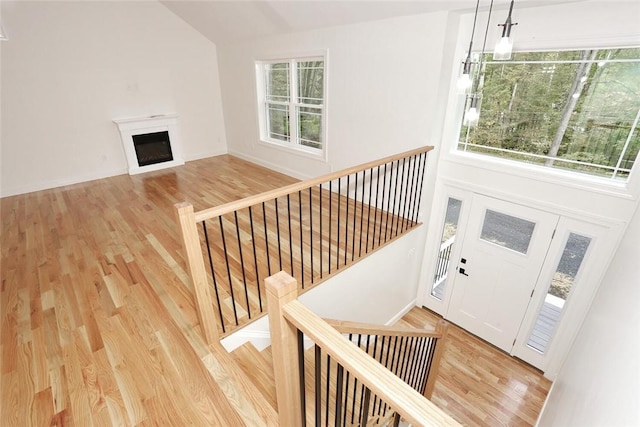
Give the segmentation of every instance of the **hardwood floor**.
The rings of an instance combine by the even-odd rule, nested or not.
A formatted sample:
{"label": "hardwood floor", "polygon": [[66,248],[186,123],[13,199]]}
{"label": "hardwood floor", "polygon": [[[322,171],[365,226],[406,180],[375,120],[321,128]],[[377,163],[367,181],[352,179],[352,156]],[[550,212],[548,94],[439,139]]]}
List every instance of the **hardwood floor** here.
{"label": "hardwood floor", "polygon": [[198,210],[292,183],[293,179],[227,156],[188,163],[183,167],[134,176],[120,176],[82,184],[5,198],[0,201],[2,225],[0,389],[2,426],[60,425],[273,425],[276,412],[259,401],[258,410],[242,392],[244,377],[233,371],[233,363],[223,363],[224,354],[205,347],[201,342],[191,295],[178,236],[173,204],[188,199]]}
{"label": "hardwood floor", "polygon": [[[240,364],[220,346],[206,346],[201,339],[172,204],[187,200],[198,210],[292,183],[296,180],[227,155],[188,163],[181,167],[134,176],[127,175],[1,199],[0,368],[0,426],[217,425],[277,425],[273,399],[258,394],[246,374],[247,366]],[[451,371],[436,388],[434,401],[466,425],[531,425],[535,419],[541,401],[549,385],[532,369],[510,365],[511,359],[461,331],[452,334],[460,343],[449,351]]]}
{"label": "hardwood floor", "polygon": [[[529,426],[534,425],[541,410],[551,384],[541,373],[523,362],[509,356],[500,350],[468,333],[455,325],[450,325],[447,341],[433,395],[431,400],[460,423],[471,426]],[[428,324],[434,325],[441,317],[425,309],[416,307],[403,317],[400,323],[418,327]]]}

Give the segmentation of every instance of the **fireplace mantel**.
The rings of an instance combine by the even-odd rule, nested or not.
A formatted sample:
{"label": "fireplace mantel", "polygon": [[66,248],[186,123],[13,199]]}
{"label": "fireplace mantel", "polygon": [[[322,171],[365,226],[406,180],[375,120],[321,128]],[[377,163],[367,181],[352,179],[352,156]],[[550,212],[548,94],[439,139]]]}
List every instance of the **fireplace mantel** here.
{"label": "fireplace mantel", "polygon": [[[128,170],[130,175],[132,175],[162,169],[177,166],[184,164],[178,128],[178,115],[174,113],[169,114],[155,115],[144,117],[113,119],[113,121],[118,127],[121,137],[128,164]],[[173,160],[153,164],[144,166],[139,165],[135,150],[133,136],[153,133],[167,131],[169,135],[171,149],[173,156]]]}

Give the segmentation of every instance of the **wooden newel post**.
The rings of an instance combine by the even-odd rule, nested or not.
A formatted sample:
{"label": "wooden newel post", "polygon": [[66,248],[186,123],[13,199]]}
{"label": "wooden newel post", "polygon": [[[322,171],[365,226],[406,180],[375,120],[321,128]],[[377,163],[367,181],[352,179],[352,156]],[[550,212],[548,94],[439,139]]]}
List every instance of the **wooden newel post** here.
{"label": "wooden newel post", "polygon": [[193,206],[188,203],[184,202],[173,205],[176,211],[177,219],[180,229],[185,256],[190,277],[191,277],[199,322],[204,334],[205,341],[209,344],[219,341],[219,337],[214,312],[213,303],[211,297],[200,244],[200,240],[196,226],[195,216]]}
{"label": "wooden newel post", "polygon": [[300,402],[301,391],[300,386],[297,346],[297,328],[287,321],[283,316],[283,307],[289,302],[297,298],[297,283],[295,279],[286,273],[282,271],[265,279],[265,285],[267,296],[272,352],[280,426],[294,426],[301,425],[303,413]]}
{"label": "wooden newel post", "polygon": [[439,367],[444,350],[444,346],[446,342],[446,338],[448,331],[449,323],[441,319],[436,325],[436,332],[441,335],[437,342],[437,346],[434,355],[430,369],[424,394],[427,399],[431,400],[432,395],[436,380],[438,375]]}

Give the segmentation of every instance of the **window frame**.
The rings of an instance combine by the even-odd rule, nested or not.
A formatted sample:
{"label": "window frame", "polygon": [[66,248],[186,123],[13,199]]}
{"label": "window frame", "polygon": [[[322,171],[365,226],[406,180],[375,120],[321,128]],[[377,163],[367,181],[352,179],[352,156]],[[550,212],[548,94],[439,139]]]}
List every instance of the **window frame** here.
{"label": "window frame", "polygon": [[[327,104],[328,84],[327,74],[328,64],[327,51],[302,54],[274,56],[255,60],[257,104],[259,131],[259,144],[272,148],[286,151],[295,154],[327,161]],[[321,104],[309,104],[298,102],[298,85],[297,66],[299,62],[323,61],[323,98]],[[267,101],[266,69],[265,64],[289,63],[289,99],[287,102]],[[300,142],[301,138],[298,122],[297,108],[308,108],[319,109],[321,113],[320,139],[321,149],[304,145]],[[269,105],[283,105],[288,107],[289,115],[289,141],[280,140],[269,136],[269,115],[267,111]]]}
{"label": "window frame", "polygon": [[[516,176],[548,182],[571,188],[576,188],[628,199],[635,199],[640,197],[640,172],[638,172],[640,159],[639,155],[626,181],[618,180],[559,168],[555,168],[489,155],[459,150],[461,129],[462,129],[466,96],[459,93],[456,86],[456,82],[459,75],[459,57],[463,51],[463,46],[458,46],[459,55],[454,55],[454,62],[450,78],[448,99],[443,132],[443,136],[447,142],[447,149],[443,150],[442,155],[443,160],[467,166],[471,166]],[[639,48],[636,43],[624,44],[613,43],[604,45],[593,42],[586,45],[579,44],[575,46],[551,47],[543,48],[531,46],[527,46],[520,51],[527,52],[572,51],[576,50],[595,49]],[[472,51],[472,56],[479,57],[480,51]]]}

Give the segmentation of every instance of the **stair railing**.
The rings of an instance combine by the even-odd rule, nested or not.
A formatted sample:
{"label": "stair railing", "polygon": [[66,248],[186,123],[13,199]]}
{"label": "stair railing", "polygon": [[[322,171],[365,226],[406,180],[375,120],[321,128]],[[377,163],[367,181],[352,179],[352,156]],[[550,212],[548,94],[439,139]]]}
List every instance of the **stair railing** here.
{"label": "stair railing", "polygon": [[[403,331],[411,338],[421,337],[420,332],[379,327],[372,331],[365,328],[360,324],[333,322],[333,326],[317,316],[297,300],[298,285],[295,279],[284,271],[265,279],[270,326],[279,417],[281,425],[330,425],[341,426],[398,425],[400,418],[413,425],[430,426],[455,426],[460,425],[430,401],[418,389],[429,395],[432,391],[442,350],[441,340],[447,335],[444,325],[428,333],[431,344],[424,341],[419,346],[405,346],[404,351],[398,346],[383,345],[382,360],[399,368],[398,372],[414,371],[406,377],[414,382],[408,383],[361,348],[368,346],[361,340],[359,345],[341,333],[366,335],[370,350],[374,344],[370,336],[399,337]],[[315,344],[313,362],[305,364],[305,343],[307,339]],[[410,361],[426,361],[427,365],[411,367]],[[432,348],[428,351],[419,351],[426,345]],[[305,372],[311,376],[312,380],[307,379]],[[421,370],[427,371],[423,376]]]}
{"label": "stair railing", "polygon": [[210,343],[265,314],[263,280],[277,271],[285,270],[296,278],[302,290],[309,289],[419,225],[419,209],[426,166],[426,154],[434,147],[424,147],[294,184],[219,206],[195,212],[191,203],[175,204],[186,260],[194,291],[195,304],[206,341]]}

